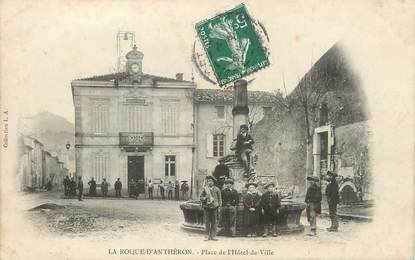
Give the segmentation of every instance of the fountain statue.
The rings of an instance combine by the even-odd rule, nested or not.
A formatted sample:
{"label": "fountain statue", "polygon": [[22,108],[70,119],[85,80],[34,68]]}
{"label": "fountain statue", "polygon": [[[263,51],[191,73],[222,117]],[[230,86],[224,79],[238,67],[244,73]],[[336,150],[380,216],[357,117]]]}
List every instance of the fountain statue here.
{"label": "fountain statue", "polygon": [[[230,171],[230,176],[234,181],[234,188],[240,193],[240,204],[237,210],[237,220],[236,235],[246,235],[247,231],[243,212],[242,197],[246,191],[245,185],[249,182],[254,182],[258,184],[259,190],[263,190],[263,186],[267,183],[275,180],[275,176],[262,176],[255,171],[255,163],[258,158],[250,145],[253,141],[246,146],[242,148],[239,142],[240,137],[240,130],[242,133],[248,124],[248,113],[249,115],[247,84],[247,80],[237,80],[234,84],[234,89],[233,108],[232,112],[233,118],[233,142],[230,153],[223,158]],[[297,202],[282,198],[280,211],[277,224],[280,233],[285,233],[300,232],[304,230],[304,226],[300,222],[301,213],[306,207],[305,203]],[[191,200],[181,204],[180,207],[184,215],[184,222],[182,226],[184,229],[194,231],[204,231],[204,213],[200,201]],[[247,132],[244,136],[246,141]]]}

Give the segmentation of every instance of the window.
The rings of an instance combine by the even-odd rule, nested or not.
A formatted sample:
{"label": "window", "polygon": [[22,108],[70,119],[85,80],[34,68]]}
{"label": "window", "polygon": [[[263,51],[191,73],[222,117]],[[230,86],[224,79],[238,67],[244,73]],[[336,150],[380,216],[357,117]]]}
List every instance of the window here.
{"label": "window", "polygon": [[166,103],[162,105],[162,118],[161,116],[162,122],[162,126],[163,134],[170,135],[175,135],[177,131],[178,111],[178,104],[174,103]]}
{"label": "window", "polygon": [[175,176],[176,170],[176,156],[172,155],[168,155],[170,156],[165,156],[165,175],[166,177]]}
{"label": "window", "polygon": [[92,169],[92,176],[97,182],[101,182],[103,178],[107,178],[108,168],[108,158],[107,154],[99,153],[100,154],[96,154],[93,156]]}
{"label": "window", "polygon": [[94,102],[93,100],[92,111],[92,132],[95,134],[103,134],[107,132],[108,126],[109,125],[108,120],[108,112],[109,108],[108,106],[108,102],[104,100],[95,100]]}
{"label": "window", "polygon": [[145,108],[144,106],[136,105],[129,105],[128,104],[126,114],[127,112],[127,120],[126,118],[128,132],[141,132],[145,131],[145,117],[146,113]]}
{"label": "window", "polygon": [[215,134],[217,135],[213,135],[213,156],[215,157],[219,157],[224,156],[224,147],[225,135],[221,134]]}
{"label": "window", "polygon": [[224,119],[225,117],[225,107],[223,106],[216,106],[215,109],[216,107],[216,112],[219,119]]}

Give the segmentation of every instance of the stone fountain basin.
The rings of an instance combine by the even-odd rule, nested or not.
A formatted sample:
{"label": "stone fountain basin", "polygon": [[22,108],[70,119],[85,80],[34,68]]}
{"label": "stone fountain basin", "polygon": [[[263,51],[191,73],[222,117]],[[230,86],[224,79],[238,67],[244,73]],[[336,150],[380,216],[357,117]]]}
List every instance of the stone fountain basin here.
{"label": "stone fountain basin", "polygon": [[[301,224],[300,219],[302,212],[306,207],[306,204],[301,202],[296,202],[292,200],[282,199],[281,204],[280,212],[277,223],[278,229],[281,234],[300,232],[304,232],[304,226]],[[204,212],[200,201],[196,200],[191,200],[181,204],[180,207],[184,215],[184,223],[182,224],[182,228],[189,231],[198,232],[204,232]],[[247,234],[246,221],[244,217],[244,211],[242,203],[239,203],[237,211],[237,225],[236,230],[237,236],[244,236]],[[263,230],[262,220],[260,218],[260,224],[258,228],[258,234],[261,234]],[[219,228],[221,227],[221,223],[219,223]]]}

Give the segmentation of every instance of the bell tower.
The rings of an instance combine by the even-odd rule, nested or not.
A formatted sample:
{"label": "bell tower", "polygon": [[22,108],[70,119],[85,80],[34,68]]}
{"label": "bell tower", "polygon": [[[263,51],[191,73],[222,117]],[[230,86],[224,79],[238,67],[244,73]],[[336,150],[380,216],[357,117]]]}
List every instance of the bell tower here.
{"label": "bell tower", "polygon": [[141,81],[141,77],[143,73],[142,70],[142,62],[144,55],[143,53],[137,50],[137,46],[135,44],[132,50],[126,54],[126,71],[130,77],[133,83],[137,81],[137,83]]}

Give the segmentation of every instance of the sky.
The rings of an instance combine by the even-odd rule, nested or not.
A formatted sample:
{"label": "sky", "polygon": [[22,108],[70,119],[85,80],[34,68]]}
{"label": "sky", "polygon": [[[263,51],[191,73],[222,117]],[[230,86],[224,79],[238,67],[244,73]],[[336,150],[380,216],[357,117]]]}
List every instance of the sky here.
{"label": "sky", "polygon": [[[138,49],[144,53],[143,68],[144,73],[174,78],[176,73],[184,73],[184,80],[190,80],[193,71],[197,88],[220,88],[207,82],[200,77],[191,61],[192,47],[196,38],[195,23],[236,6],[241,1],[60,1],[31,1],[3,2],[1,26],[4,42],[1,46],[3,83],[9,85],[8,100],[19,100],[24,106],[16,107],[18,115],[29,116],[45,110],[62,116],[74,123],[74,112],[70,84],[73,79],[115,72],[117,62],[116,35],[119,30],[135,32]],[[278,89],[289,92],[295,87],[298,81],[309,69],[332,45],[350,35],[350,29],[355,30],[360,28],[352,23],[358,23],[360,9],[363,5],[345,5],[340,1],[301,2],[297,1],[245,1],[249,13],[264,25],[270,38],[271,66],[255,74],[255,80],[248,89],[272,91]],[[284,77],[286,89],[282,86]],[[357,20],[350,16],[357,15]],[[371,12],[374,17],[379,14]]]}

